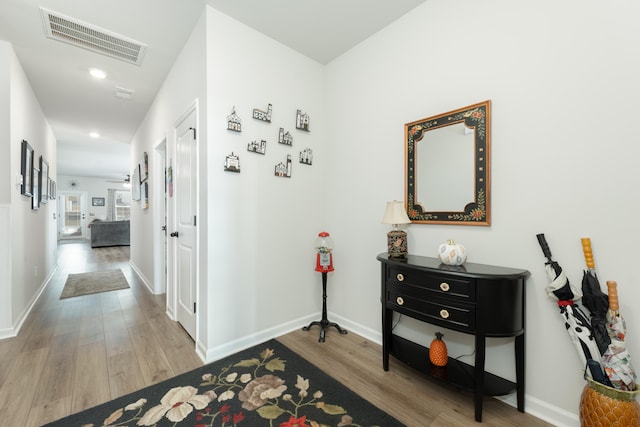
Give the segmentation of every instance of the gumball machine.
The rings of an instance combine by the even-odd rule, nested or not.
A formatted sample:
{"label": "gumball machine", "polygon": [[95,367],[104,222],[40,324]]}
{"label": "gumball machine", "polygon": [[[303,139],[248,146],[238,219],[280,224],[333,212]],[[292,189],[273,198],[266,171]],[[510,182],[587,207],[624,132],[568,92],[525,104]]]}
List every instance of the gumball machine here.
{"label": "gumball machine", "polygon": [[334,327],[342,334],[347,334],[347,331],[343,329],[336,323],[329,321],[327,315],[327,273],[334,271],[332,254],[333,246],[333,242],[328,232],[322,232],[319,233],[315,242],[316,256],[316,262],[315,271],[320,272],[322,276],[322,296],[323,300],[322,317],[321,321],[314,321],[302,329],[306,331],[316,325],[320,326],[320,333],[319,342],[325,342],[325,338],[326,330],[330,327]]}
{"label": "gumball machine", "polygon": [[333,242],[328,232],[320,232],[315,242],[316,256],[316,264],[315,271],[320,272],[330,272],[334,271],[333,265],[332,252],[333,246]]}

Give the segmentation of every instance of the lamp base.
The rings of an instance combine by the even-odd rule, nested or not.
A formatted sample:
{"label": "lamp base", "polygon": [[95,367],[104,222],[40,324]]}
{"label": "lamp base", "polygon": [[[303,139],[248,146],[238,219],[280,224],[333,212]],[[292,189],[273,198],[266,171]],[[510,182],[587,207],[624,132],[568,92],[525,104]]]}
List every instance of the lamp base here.
{"label": "lamp base", "polygon": [[399,258],[406,259],[408,254],[407,236],[406,232],[399,229],[393,229],[387,233],[388,243],[388,253],[390,258]]}

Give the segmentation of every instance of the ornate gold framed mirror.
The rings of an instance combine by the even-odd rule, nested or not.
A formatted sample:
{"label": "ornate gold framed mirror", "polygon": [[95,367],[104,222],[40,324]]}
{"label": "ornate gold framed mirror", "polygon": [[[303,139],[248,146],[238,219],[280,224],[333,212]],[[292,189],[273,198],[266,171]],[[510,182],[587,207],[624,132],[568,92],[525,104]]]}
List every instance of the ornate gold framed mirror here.
{"label": "ornate gold framed mirror", "polygon": [[452,224],[490,226],[490,136],[491,100],[483,102],[442,114],[405,124],[405,179],[407,214],[413,223]]}

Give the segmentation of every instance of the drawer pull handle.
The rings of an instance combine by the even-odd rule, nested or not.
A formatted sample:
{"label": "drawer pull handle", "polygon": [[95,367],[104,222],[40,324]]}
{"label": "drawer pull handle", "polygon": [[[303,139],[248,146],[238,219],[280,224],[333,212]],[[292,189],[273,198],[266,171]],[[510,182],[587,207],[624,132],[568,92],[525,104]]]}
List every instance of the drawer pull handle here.
{"label": "drawer pull handle", "polygon": [[397,297],[397,299],[396,300],[398,305],[403,305],[404,303],[404,301],[402,297]]}
{"label": "drawer pull handle", "polygon": [[440,289],[444,292],[448,292],[450,289],[450,285],[448,283],[444,282],[440,284]]}
{"label": "drawer pull handle", "polygon": [[441,311],[440,309],[440,316],[444,319],[450,318],[449,317],[449,313],[446,309],[442,309]]}
{"label": "drawer pull handle", "polygon": [[404,278],[403,274],[399,273],[398,273],[396,277],[397,277],[397,280],[401,282],[404,281]]}

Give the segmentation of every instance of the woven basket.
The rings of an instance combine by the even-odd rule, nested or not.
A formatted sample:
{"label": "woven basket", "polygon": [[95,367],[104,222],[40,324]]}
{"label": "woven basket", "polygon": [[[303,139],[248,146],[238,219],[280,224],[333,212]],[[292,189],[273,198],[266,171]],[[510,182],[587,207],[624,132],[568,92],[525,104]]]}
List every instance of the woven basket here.
{"label": "woven basket", "polygon": [[588,383],[584,388],[581,396],[579,412],[581,427],[640,427],[640,406],[635,397],[640,394],[640,390],[632,391],[623,391],[603,385],[594,381],[586,377]]}

